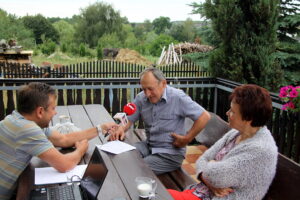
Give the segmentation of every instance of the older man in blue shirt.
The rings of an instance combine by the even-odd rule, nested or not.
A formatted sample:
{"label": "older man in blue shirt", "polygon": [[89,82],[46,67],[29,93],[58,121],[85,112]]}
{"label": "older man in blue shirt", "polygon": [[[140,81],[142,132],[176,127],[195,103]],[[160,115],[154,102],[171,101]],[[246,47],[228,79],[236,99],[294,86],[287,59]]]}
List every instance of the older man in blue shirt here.
{"label": "older man in blue shirt", "polygon": [[[122,126],[116,131],[110,135],[110,140],[122,139],[125,137],[125,133],[130,127],[130,126],[140,118],[141,116],[144,122],[147,139],[144,141],[136,143],[135,145],[148,165],[156,174],[160,174],[175,170],[180,167],[184,158],[187,144],[191,142],[199,132],[203,129],[210,118],[210,114],[201,106],[195,102],[181,90],[167,86],[166,78],[160,70],[156,68],[146,68],[140,75],[140,83],[143,91],[138,94],[134,101],[137,107],[136,113],[128,117],[129,122],[126,126]],[[186,117],[190,118],[195,122],[189,131],[185,132],[184,123]]]}

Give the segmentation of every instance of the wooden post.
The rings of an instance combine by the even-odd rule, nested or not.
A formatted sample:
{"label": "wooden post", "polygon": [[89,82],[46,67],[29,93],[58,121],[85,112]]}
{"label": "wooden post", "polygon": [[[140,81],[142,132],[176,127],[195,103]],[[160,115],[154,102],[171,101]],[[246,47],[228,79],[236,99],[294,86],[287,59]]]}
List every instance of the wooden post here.
{"label": "wooden post", "polygon": [[[11,90],[7,90],[7,102],[6,106],[7,104],[6,112],[5,114],[7,115],[13,113],[11,112],[15,109],[15,105],[13,95],[13,91]],[[12,86],[14,85],[10,83],[8,84],[6,85],[8,86]]]}
{"label": "wooden post", "polygon": [[[82,89],[76,89],[76,105],[82,105],[83,104]],[[78,83],[75,85],[82,85],[82,83]]]}
{"label": "wooden post", "polygon": [[[74,105],[73,92],[73,90],[71,89],[67,89],[67,105]],[[68,85],[72,85],[72,83],[68,83],[70,84],[66,84]]]}
{"label": "wooden post", "polygon": [[[101,89],[94,89],[93,92],[94,95],[92,96],[94,97],[93,102],[95,104],[102,104],[101,99]],[[92,84],[96,85],[100,85],[102,83],[98,82],[96,82]]]}
{"label": "wooden post", "polygon": [[113,116],[118,112],[122,112],[122,110],[120,108],[120,103],[119,99],[120,99],[119,97],[120,89],[116,89],[118,88],[114,89],[113,90],[113,94],[112,109],[112,116]]}
{"label": "wooden post", "polygon": [[[111,113],[110,105],[109,90],[110,89],[104,89],[104,106],[109,113]],[[105,85],[109,85],[109,83],[105,83]]]}
{"label": "wooden post", "polygon": [[[87,89],[85,90],[86,92],[86,99],[85,104],[91,104],[92,103],[91,98],[91,89]],[[84,85],[93,85],[91,84],[93,83],[89,82]]]}
{"label": "wooden post", "polygon": [[[3,120],[5,116],[4,102],[3,99],[3,90],[0,90],[0,120]],[[0,82],[0,86],[2,86],[5,84],[1,83]],[[1,68],[2,66],[3,65],[0,66]]]}
{"label": "wooden post", "polygon": [[[64,90],[62,89],[58,89],[58,97],[57,104],[60,105],[65,105],[64,102]],[[60,83],[62,84],[56,84],[59,85],[64,85],[64,83]]]}

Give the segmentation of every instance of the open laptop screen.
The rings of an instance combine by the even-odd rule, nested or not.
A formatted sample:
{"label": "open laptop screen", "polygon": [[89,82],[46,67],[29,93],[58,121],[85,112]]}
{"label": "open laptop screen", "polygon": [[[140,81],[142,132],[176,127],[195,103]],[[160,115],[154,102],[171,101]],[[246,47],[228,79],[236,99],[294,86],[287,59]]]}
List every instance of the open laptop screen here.
{"label": "open laptop screen", "polygon": [[96,147],[92,155],[92,156],[80,183],[81,190],[87,195],[89,199],[96,199],[104,181],[107,174],[108,170],[103,160],[97,147]]}

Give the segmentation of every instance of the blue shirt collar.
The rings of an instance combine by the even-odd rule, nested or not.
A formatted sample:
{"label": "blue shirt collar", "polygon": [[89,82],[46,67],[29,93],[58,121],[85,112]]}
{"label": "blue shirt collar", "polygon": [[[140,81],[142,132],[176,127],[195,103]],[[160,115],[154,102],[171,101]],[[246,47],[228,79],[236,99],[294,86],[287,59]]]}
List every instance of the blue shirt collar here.
{"label": "blue shirt collar", "polygon": [[[165,88],[161,98],[159,102],[162,102],[160,101],[165,100],[166,103],[167,101],[167,88],[170,86],[166,86],[166,88]],[[145,95],[146,98],[144,100],[149,102],[149,100]]]}
{"label": "blue shirt collar", "polygon": [[167,102],[167,90],[168,86],[166,86],[166,88],[164,90],[163,94],[161,98],[161,102],[163,99]]}

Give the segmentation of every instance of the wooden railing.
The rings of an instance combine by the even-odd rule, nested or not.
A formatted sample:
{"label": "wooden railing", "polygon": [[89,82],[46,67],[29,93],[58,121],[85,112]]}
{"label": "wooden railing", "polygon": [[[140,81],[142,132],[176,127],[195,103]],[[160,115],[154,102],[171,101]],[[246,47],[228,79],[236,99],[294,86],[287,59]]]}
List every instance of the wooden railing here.
{"label": "wooden railing", "polygon": [[[124,79],[126,78],[112,78],[108,79],[100,78],[95,79],[91,78],[87,79],[61,79],[0,79],[0,119],[3,119],[6,115],[11,113],[16,108],[16,91],[19,86],[34,81],[46,82],[57,89],[58,97],[58,105],[87,104],[103,104],[108,111],[113,115],[118,112],[122,111],[123,106],[127,103],[133,101],[134,97],[141,91],[138,78]],[[226,112],[229,108],[229,102],[228,98],[232,90],[240,84],[222,79],[216,78],[168,78],[167,80],[169,85],[184,90],[193,99],[209,111],[216,113],[227,121]],[[273,119],[269,121],[268,126],[272,133],[279,148],[279,152],[299,163],[300,159],[300,113],[294,114],[281,110],[281,102],[276,94],[271,93],[273,104]]]}
{"label": "wooden railing", "polygon": [[[134,78],[134,77],[138,78],[141,71],[147,67],[142,65],[120,62],[105,60],[99,60],[99,61],[80,63],[75,64],[66,66],[60,66],[55,68],[50,66],[46,67],[39,67],[29,64],[25,64],[21,65],[17,63],[12,63],[0,62],[0,71],[1,77],[6,78],[118,78],[123,78],[127,77]],[[182,63],[178,64],[159,66],[155,66],[162,70],[167,77],[208,77],[209,75],[208,71],[203,71],[201,67],[192,63]]]}

